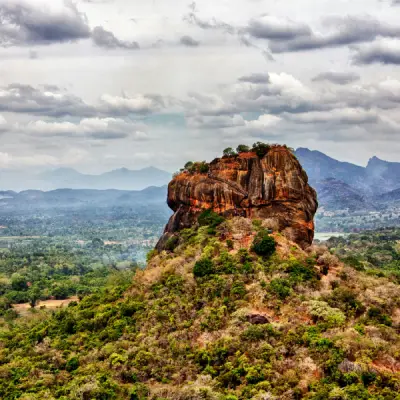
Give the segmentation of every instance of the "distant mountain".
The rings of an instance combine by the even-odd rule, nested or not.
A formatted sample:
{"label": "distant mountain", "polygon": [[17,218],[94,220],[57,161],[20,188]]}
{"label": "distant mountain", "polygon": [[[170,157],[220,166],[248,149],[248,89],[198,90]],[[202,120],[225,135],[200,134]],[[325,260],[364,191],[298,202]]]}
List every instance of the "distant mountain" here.
{"label": "distant mountain", "polygon": [[350,208],[350,210],[375,209],[389,202],[395,201],[400,199],[400,190],[396,191],[400,186],[400,163],[385,161],[373,156],[369,161],[366,167],[360,166],[346,162],[339,161],[326,155],[322,152],[310,150],[306,148],[298,148],[295,153],[300,162],[308,175],[311,185],[315,187],[317,191],[320,205],[326,209],[333,210]]}
{"label": "distant mountain", "polygon": [[150,187],[140,191],[105,190],[81,189],[61,189],[50,191],[28,190],[17,193],[9,191],[5,192],[0,192],[0,212],[52,209],[54,210],[61,209],[78,209],[94,207],[98,208],[107,207],[128,207],[149,206],[167,210],[166,200],[167,194],[167,185],[160,187]]}
{"label": "distant mountain", "polygon": [[313,186],[317,191],[319,204],[327,210],[342,210],[349,209],[350,211],[363,210],[370,210],[375,208],[372,202],[367,198],[359,194],[359,191],[353,188],[349,185],[333,178],[329,178],[318,182]]}
{"label": "distant mountain", "polygon": [[318,182],[332,178],[343,182],[354,187],[362,190],[363,192],[370,193],[371,189],[366,181],[366,168],[346,162],[342,162],[330,157],[319,151],[314,151],[304,148],[300,148],[296,150],[295,154],[306,171],[308,175],[311,184],[314,185]]}
{"label": "distant mountain", "polygon": [[38,174],[32,174],[24,172],[20,172],[3,170],[0,175],[0,189],[11,189],[17,191],[32,189],[49,191],[61,188],[80,189],[91,189],[104,190],[108,189],[131,190],[141,190],[150,186],[162,186],[168,184],[171,178],[171,173],[153,167],[149,167],[139,170],[131,170],[124,168],[115,170],[98,175],[83,174],[71,168],[60,168],[43,172]]}

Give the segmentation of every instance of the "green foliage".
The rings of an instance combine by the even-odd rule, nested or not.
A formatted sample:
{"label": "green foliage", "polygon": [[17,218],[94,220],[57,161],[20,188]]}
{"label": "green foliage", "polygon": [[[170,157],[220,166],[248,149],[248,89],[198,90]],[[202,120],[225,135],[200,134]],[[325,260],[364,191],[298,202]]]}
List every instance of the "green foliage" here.
{"label": "green foliage", "polygon": [[225,219],[221,216],[210,209],[207,209],[200,214],[198,218],[198,222],[200,226],[208,226],[211,228],[215,228],[219,225],[225,221]]}
{"label": "green foliage", "polygon": [[249,152],[250,150],[249,146],[241,144],[239,145],[238,145],[236,149],[237,153],[240,153]]}
{"label": "green foliage", "polygon": [[267,154],[271,147],[270,145],[261,142],[257,142],[253,144],[253,146],[251,150],[256,153],[259,158],[262,158]]}
{"label": "green foliage", "polygon": [[216,272],[215,270],[215,266],[212,260],[208,258],[204,258],[197,261],[194,266],[193,271],[194,276],[199,278],[214,274]]}
{"label": "green foliage", "polygon": [[252,246],[252,250],[258,255],[265,257],[270,257],[275,252],[276,248],[276,243],[273,237],[271,237],[268,233],[268,232],[262,230],[258,233],[254,239]]}
{"label": "green foliage", "polygon": [[78,357],[71,357],[67,362],[65,368],[68,372],[72,372],[79,368],[79,361]]}
{"label": "green foliage", "polygon": [[223,150],[223,156],[230,157],[232,157],[236,155],[236,152],[230,147],[229,147]]}
{"label": "green foliage", "polygon": [[280,299],[283,300],[290,296],[292,290],[292,286],[291,282],[287,279],[281,278],[277,278],[275,279],[274,279],[269,283],[268,290],[275,295]]}
{"label": "green foliage", "polygon": [[370,321],[375,323],[384,325],[388,326],[392,326],[392,319],[379,308],[377,307],[372,307],[368,310],[367,315]]}
{"label": "green foliage", "polygon": [[177,236],[171,236],[167,241],[165,245],[165,250],[170,251],[174,251],[174,250],[177,246],[179,243],[179,237]]}

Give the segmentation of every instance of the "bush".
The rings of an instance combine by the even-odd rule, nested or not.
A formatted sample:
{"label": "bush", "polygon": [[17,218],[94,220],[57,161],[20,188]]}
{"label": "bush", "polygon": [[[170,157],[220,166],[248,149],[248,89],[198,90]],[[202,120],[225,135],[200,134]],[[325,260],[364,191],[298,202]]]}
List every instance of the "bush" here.
{"label": "bush", "polygon": [[214,228],[221,224],[221,223],[225,221],[225,219],[221,216],[210,209],[204,211],[200,214],[198,218],[198,222],[200,226],[208,226],[212,228]]}
{"label": "bush", "polygon": [[276,243],[273,237],[269,236],[267,232],[265,231],[260,231],[256,236],[253,242],[252,249],[256,254],[265,257],[269,257],[275,252],[276,248]]}
{"label": "bush", "polygon": [[75,371],[75,370],[79,368],[79,359],[76,357],[72,357],[67,361],[65,369],[69,372]]}
{"label": "bush", "polygon": [[269,285],[269,290],[276,295],[282,300],[286,298],[290,295],[291,291],[291,285],[289,281],[289,280],[281,278],[276,278],[271,281]]}
{"label": "bush", "polygon": [[204,258],[197,261],[193,269],[193,273],[195,277],[204,277],[208,275],[211,275],[215,273],[215,268],[214,264],[212,260],[208,258]]}
{"label": "bush", "polygon": [[380,324],[388,326],[392,326],[392,321],[390,317],[382,312],[382,310],[377,307],[371,307],[368,311],[367,315],[369,319],[379,324]]}
{"label": "bush", "polygon": [[230,147],[227,148],[223,150],[223,155],[228,157],[232,157],[236,155],[235,151]]}
{"label": "bush", "polygon": [[238,146],[236,150],[238,154],[239,153],[249,152],[250,150],[249,146],[248,146],[241,144],[239,145]]}
{"label": "bush", "polygon": [[199,168],[199,172],[202,173],[208,173],[209,171],[209,166],[206,162],[202,162],[201,164],[200,162]]}
{"label": "bush", "polygon": [[168,239],[165,245],[165,250],[170,251],[174,251],[174,250],[177,246],[179,242],[179,237],[175,236],[172,236],[172,237]]}
{"label": "bush", "polygon": [[144,400],[148,399],[150,395],[150,391],[148,387],[145,385],[141,383],[138,383],[134,385],[131,391],[130,398],[130,400]]}
{"label": "bush", "polygon": [[270,145],[261,142],[257,142],[253,144],[253,146],[252,151],[256,153],[259,158],[261,158],[265,156],[271,148]]}

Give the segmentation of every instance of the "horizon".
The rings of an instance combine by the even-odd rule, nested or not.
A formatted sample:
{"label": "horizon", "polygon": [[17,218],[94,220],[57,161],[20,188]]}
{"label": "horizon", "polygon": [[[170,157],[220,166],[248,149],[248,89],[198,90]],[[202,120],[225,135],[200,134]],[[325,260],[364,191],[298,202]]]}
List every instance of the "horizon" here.
{"label": "horizon", "polygon": [[[88,171],[82,170],[77,167],[65,166],[52,166],[42,167],[37,169],[32,173],[39,174],[49,172],[54,172],[62,170],[67,170],[76,172],[83,175],[98,176],[113,172],[124,170],[127,170],[131,172],[139,172],[145,170],[155,169],[162,172],[166,172],[172,174],[181,168],[179,167],[172,171],[170,170],[164,169],[156,165],[150,165],[152,164],[146,166],[135,169],[132,169],[125,166],[119,166],[112,169],[100,171]],[[303,149],[309,150],[311,152],[318,152],[330,158],[343,163],[349,163],[361,167],[366,168],[368,164],[372,159],[376,158],[382,161],[393,163],[398,163],[400,160],[388,160],[380,157],[376,155],[371,155],[368,159],[365,165],[356,163],[350,160],[340,159],[333,156],[327,153],[317,149],[312,149],[305,147],[299,147],[294,150],[297,151]],[[25,173],[27,170],[0,167],[0,170],[11,172]],[[209,160],[221,157],[223,155],[219,155]],[[192,160],[195,161],[201,161],[199,160]],[[29,169],[32,171],[32,168]]]}

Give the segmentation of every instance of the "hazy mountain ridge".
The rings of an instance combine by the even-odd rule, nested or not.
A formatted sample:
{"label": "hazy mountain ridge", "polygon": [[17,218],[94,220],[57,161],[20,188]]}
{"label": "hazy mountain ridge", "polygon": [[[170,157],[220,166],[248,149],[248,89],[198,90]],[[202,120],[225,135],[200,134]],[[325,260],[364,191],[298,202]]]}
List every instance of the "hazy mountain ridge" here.
{"label": "hazy mountain ridge", "polygon": [[347,208],[353,211],[363,209],[368,209],[372,210],[384,206],[386,203],[400,200],[400,167],[400,163],[381,160],[377,157],[372,157],[369,161],[366,167],[360,166],[346,162],[339,161],[324,154],[318,151],[314,151],[304,148],[298,148],[295,153],[308,175],[311,185],[317,189],[320,205],[327,209],[334,210]]}
{"label": "hazy mountain ridge", "polygon": [[32,173],[2,170],[0,181],[0,188],[6,190],[22,191],[32,189],[47,191],[55,190],[60,188],[81,189],[90,189],[105,190],[109,189],[130,190],[141,190],[151,186],[162,186],[168,184],[172,174],[166,171],[153,167],[149,167],[138,170],[131,170],[124,168],[114,170],[98,175],[83,174],[71,168],[60,168],[39,173]]}
{"label": "hazy mountain ridge", "polygon": [[73,208],[96,207],[109,207],[147,205],[158,207],[166,208],[165,202],[167,191],[167,186],[160,187],[149,187],[140,191],[126,191],[113,189],[107,190],[81,189],[59,189],[52,191],[27,190],[18,193],[10,191],[0,191],[0,204],[2,211],[19,211],[52,208],[65,208],[69,209]]}

